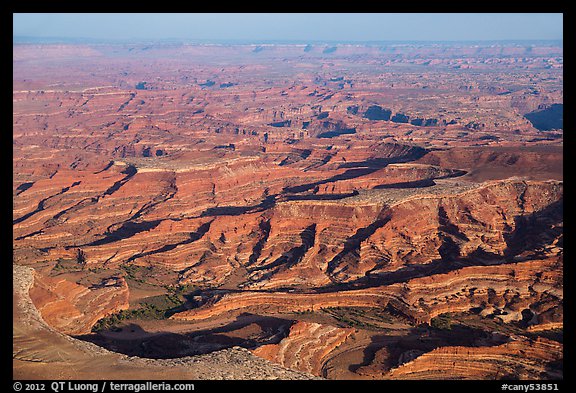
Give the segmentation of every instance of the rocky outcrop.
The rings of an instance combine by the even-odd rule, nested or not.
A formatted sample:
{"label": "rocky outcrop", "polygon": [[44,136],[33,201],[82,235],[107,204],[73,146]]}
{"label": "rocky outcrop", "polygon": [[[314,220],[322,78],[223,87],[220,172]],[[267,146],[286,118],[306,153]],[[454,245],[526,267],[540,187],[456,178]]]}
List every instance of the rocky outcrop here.
{"label": "rocky outcrop", "polygon": [[354,329],[343,329],[315,323],[298,322],[290,328],[289,335],[279,343],[262,346],[253,351],[254,354],[290,369],[298,370],[320,376],[324,363],[329,357],[331,352],[345,341],[354,331]]}
{"label": "rocky outcrop", "polygon": [[225,313],[235,315],[252,310],[259,310],[262,312],[275,313],[317,311],[322,308],[335,307],[386,307],[391,295],[384,290],[357,290],[315,294],[290,293],[288,297],[287,293],[275,292],[259,292],[243,291],[239,293],[226,294],[219,298],[215,298],[198,308],[177,313],[170,318],[178,320],[196,321],[215,317]]}
{"label": "rocky outcrop", "polygon": [[129,291],[125,280],[121,277],[112,277],[104,280],[99,284],[88,287],[67,280],[58,276],[50,277],[35,273],[34,285],[30,289],[30,297],[46,323],[58,331],[72,335],[78,335],[89,333],[93,325],[100,319],[121,310],[128,309],[129,305],[128,299]]}
{"label": "rocky outcrop", "polygon": [[434,179],[438,179],[462,176],[466,173],[460,170],[448,169],[444,169],[440,167],[434,166],[414,164],[389,164],[384,168],[363,176],[351,179],[338,180],[319,185],[318,190],[318,194],[342,194],[365,189],[406,188],[414,188],[430,186],[434,184]]}
{"label": "rocky outcrop", "polygon": [[449,273],[413,279],[404,284],[394,284],[401,294],[391,301],[392,306],[417,322],[430,322],[431,318],[444,313],[467,311],[473,308],[480,308],[485,315],[492,314],[506,322],[523,319],[522,311],[527,310],[538,316],[534,324],[540,319],[544,321],[544,312],[553,309],[561,314],[563,291],[560,271],[563,263],[555,257],[550,259],[510,264],[499,266],[466,267]]}
{"label": "rocky outcrop", "polygon": [[563,180],[563,150],[561,146],[526,146],[521,149],[506,147],[493,147],[489,148],[467,147],[444,150],[434,151],[421,158],[418,162],[446,167],[459,168],[467,170],[466,178],[470,178],[476,181],[483,181],[516,176],[533,180],[545,180],[550,179]]}
{"label": "rocky outcrop", "polygon": [[547,365],[563,360],[563,345],[557,342],[541,338],[534,340],[523,338],[517,338],[508,343],[492,347],[443,347],[424,354],[391,370],[385,375],[385,379],[422,379],[426,380],[439,379],[469,379],[473,380],[496,379],[532,379],[536,376],[541,379],[561,379],[561,374],[551,371]]}

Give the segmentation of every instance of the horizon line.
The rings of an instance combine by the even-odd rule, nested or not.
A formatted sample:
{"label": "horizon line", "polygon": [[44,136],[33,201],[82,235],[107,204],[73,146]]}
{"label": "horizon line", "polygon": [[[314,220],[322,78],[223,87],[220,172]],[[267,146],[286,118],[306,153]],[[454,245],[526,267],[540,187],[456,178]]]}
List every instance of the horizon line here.
{"label": "horizon line", "polygon": [[298,39],[276,39],[272,40],[262,39],[202,39],[178,37],[164,38],[107,38],[85,37],[40,36],[39,36],[13,35],[13,44],[24,43],[46,43],[46,41],[53,43],[61,42],[66,43],[76,42],[82,43],[125,44],[148,43],[167,43],[194,44],[198,43],[205,44],[229,44],[246,45],[269,44],[303,45],[312,44],[354,45],[363,44],[414,44],[477,43],[481,43],[485,44],[494,43],[563,43],[563,38],[555,39],[472,39],[460,40],[456,39],[452,40],[404,40],[400,39],[382,40],[330,40],[312,39],[308,40]]}

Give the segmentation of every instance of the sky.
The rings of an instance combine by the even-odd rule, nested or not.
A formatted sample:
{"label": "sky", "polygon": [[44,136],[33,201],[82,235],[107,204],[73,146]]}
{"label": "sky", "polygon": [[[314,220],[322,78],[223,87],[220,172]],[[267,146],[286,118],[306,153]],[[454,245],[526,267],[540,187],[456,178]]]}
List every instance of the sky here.
{"label": "sky", "polygon": [[266,41],[456,41],[531,40],[561,40],[563,33],[563,14],[559,13],[389,13],[254,13],[250,14],[210,13],[186,14],[154,13],[109,13],[105,14],[83,13],[14,13],[13,18],[13,36],[104,39],[102,40],[160,40],[173,39],[211,41],[241,40]]}

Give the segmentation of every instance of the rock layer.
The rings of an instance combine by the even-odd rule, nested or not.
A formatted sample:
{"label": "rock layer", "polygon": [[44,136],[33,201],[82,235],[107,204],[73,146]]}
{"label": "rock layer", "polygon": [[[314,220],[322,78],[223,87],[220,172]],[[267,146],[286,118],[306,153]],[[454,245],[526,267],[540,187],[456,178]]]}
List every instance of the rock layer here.
{"label": "rock layer", "polygon": [[391,379],[422,379],[426,380],[437,379],[530,379],[536,376],[542,379],[561,379],[561,374],[549,371],[548,363],[561,361],[563,357],[563,346],[557,342],[541,338],[533,341],[521,338],[505,344],[493,347],[443,347],[422,355],[411,361],[391,370],[385,377]]}
{"label": "rock layer", "polygon": [[325,360],[329,357],[331,352],[340,345],[353,333],[354,329],[342,329],[314,323],[298,322],[291,327],[289,335],[278,344],[274,344],[262,346],[253,351],[254,354],[279,364],[287,368],[301,371],[317,375],[321,375],[321,371]]}
{"label": "rock layer", "polygon": [[90,332],[91,327],[100,319],[121,310],[129,309],[128,297],[128,287],[124,279],[115,277],[104,280],[98,285],[94,285],[90,288],[66,280],[58,277],[47,277],[35,272],[34,284],[30,290],[30,297],[46,322],[57,330],[70,335],[78,335]]}

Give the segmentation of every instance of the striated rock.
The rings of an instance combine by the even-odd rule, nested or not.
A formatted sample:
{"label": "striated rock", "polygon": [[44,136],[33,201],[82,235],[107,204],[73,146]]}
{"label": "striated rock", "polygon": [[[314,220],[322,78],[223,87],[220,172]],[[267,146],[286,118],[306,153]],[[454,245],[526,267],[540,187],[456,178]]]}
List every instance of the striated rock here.
{"label": "striated rock", "polygon": [[510,264],[499,266],[481,266],[467,267],[444,274],[433,274],[428,277],[416,278],[400,283],[371,288],[316,294],[291,293],[289,297],[280,292],[272,293],[252,292],[246,291],[224,295],[220,298],[216,298],[200,307],[175,314],[172,318],[179,320],[201,320],[232,312],[236,314],[250,310],[261,310],[272,313],[312,311],[332,307],[360,307],[391,308],[415,323],[429,323],[432,318],[443,313],[466,311],[478,307],[483,308],[493,306],[512,312],[512,309],[529,308],[539,315],[538,307],[544,299],[556,305],[561,304],[563,296],[562,285],[558,280],[561,276],[558,272],[556,278],[546,283],[540,282],[539,276],[553,268],[556,272],[560,262],[554,258],[550,259]]}
{"label": "striated rock", "polygon": [[354,329],[343,329],[315,323],[299,322],[291,326],[288,336],[282,340],[279,344],[274,344],[262,346],[253,351],[254,354],[290,369],[293,369],[316,375],[321,376],[324,362],[330,355],[331,352],[345,341],[354,331]]}
{"label": "striated rock", "polygon": [[561,146],[528,146],[516,148],[498,146],[488,148],[484,147],[459,147],[454,149],[434,151],[421,158],[418,162],[446,167],[452,167],[468,170],[466,177],[478,181],[482,181],[515,176],[520,176],[527,179],[538,180],[554,179],[562,180],[563,170],[563,150]]}
{"label": "striated rock", "polygon": [[417,357],[413,360],[391,370],[384,378],[389,379],[470,379],[474,380],[483,379],[531,379],[535,376],[544,379],[556,379],[561,378],[560,374],[549,371],[548,365],[553,362],[561,361],[563,357],[563,346],[558,342],[541,338],[534,340],[522,338],[494,347],[442,347]]}
{"label": "striated rock", "polygon": [[[519,313],[521,309],[534,309],[535,313],[540,314],[537,308],[541,301],[547,299],[558,305],[562,303],[563,294],[562,285],[559,279],[561,275],[557,273],[556,278],[546,283],[542,283],[538,278],[546,271],[557,271],[563,264],[555,258],[550,259],[510,264],[498,266],[467,267],[448,273],[413,279],[404,284],[395,284],[391,286],[401,291],[401,295],[392,300],[393,307],[411,316],[418,322],[429,322],[431,318],[446,312],[467,311],[474,307],[487,308],[493,312],[495,308],[505,310],[507,314]],[[506,321],[504,314],[497,317]],[[523,319],[520,315],[515,319]]]}
{"label": "striated rock", "polygon": [[297,312],[320,310],[320,308],[352,306],[365,307],[385,307],[388,303],[390,295],[384,291],[368,290],[353,290],[349,291],[336,292],[321,294],[308,294],[292,293],[287,297],[285,293],[277,292],[257,292],[243,291],[239,293],[223,295],[220,299],[214,299],[201,307],[177,313],[170,318],[177,320],[201,320],[217,316],[223,313],[233,312],[235,314],[255,309],[270,313]]}
{"label": "striated rock", "polygon": [[90,332],[93,325],[100,319],[121,310],[129,309],[128,297],[129,291],[125,280],[120,277],[115,277],[105,280],[99,285],[88,287],[71,282],[58,276],[54,277],[43,276],[38,273],[34,273],[34,284],[30,289],[30,297],[35,306],[39,311],[44,321],[60,332],[72,335],[78,335]]}
{"label": "striated rock", "polygon": [[[102,376],[133,375],[158,378],[309,378],[312,374],[335,378],[462,378],[467,373],[485,379],[511,377],[553,379],[560,375],[563,316],[563,133],[558,118],[563,100],[563,48],[557,44],[497,45],[249,45],[160,44],[47,45],[13,44],[13,271],[27,282],[15,282],[14,355],[15,375],[33,378],[87,378],[102,369]],[[222,348],[228,349],[199,357],[165,360],[127,358],[72,338],[79,335],[118,351],[134,345],[130,329],[87,334],[98,319],[128,308],[132,326],[140,324],[141,354],[160,357],[153,349],[169,341],[161,356],[176,356]],[[237,344],[276,362],[307,373],[293,373],[233,346]],[[157,319],[145,319],[132,311],[141,306]],[[529,122],[533,112],[552,126]],[[496,364],[511,375],[491,374]],[[442,353],[460,368],[442,362]],[[541,353],[548,344],[550,357]]]}

